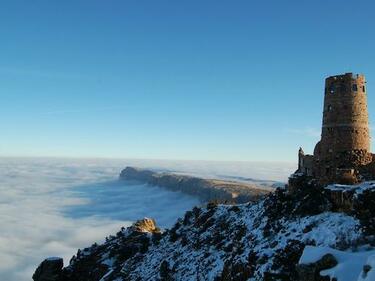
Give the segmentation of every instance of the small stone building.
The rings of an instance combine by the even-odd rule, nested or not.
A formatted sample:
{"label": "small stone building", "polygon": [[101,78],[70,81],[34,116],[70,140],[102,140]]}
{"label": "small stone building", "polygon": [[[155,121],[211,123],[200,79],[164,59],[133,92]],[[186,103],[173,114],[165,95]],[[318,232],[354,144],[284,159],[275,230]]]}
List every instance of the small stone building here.
{"label": "small stone building", "polygon": [[301,147],[298,153],[298,169],[295,173],[316,179],[322,185],[330,183],[342,183],[351,184],[361,181],[365,176],[374,175],[375,167],[374,169],[373,155],[370,151],[370,135],[368,118],[367,97],[366,81],[364,75],[355,75],[351,73],[333,76],[326,78],[325,83],[324,97],[323,118],[321,136],[321,140],[316,144],[313,155],[305,155]]}

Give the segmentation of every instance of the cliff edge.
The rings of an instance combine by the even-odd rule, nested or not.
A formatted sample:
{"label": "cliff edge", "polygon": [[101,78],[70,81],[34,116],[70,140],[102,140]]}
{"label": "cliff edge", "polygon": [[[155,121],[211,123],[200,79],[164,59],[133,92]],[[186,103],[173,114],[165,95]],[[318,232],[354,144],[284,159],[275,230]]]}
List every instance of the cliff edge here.
{"label": "cliff edge", "polygon": [[234,203],[245,203],[250,201],[254,201],[274,190],[271,186],[261,186],[242,182],[213,179],[205,179],[197,177],[164,172],[160,173],[149,170],[132,167],[127,167],[120,173],[120,179],[124,180],[137,181],[165,188],[172,191],[177,191],[197,197],[204,202],[214,201]]}

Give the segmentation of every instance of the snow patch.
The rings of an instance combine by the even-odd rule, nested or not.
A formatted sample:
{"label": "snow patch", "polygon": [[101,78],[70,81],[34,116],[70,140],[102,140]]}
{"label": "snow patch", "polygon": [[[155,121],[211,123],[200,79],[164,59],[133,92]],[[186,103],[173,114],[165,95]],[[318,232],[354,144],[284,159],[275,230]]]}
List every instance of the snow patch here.
{"label": "snow patch", "polygon": [[326,189],[333,191],[355,191],[356,195],[361,194],[365,191],[368,190],[375,189],[375,181],[367,181],[369,182],[365,182],[355,185],[348,185],[336,184],[332,184],[327,186]]}
{"label": "snow patch", "polygon": [[[356,252],[345,251],[341,251],[328,247],[324,247],[306,246],[300,259],[299,264],[306,264],[313,263],[321,259],[324,255],[328,254],[332,254],[336,259],[338,263],[335,267],[325,270],[321,271],[321,276],[328,276],[331,278],[335,278],[339,281],[375,281],[375,249],[365,251],[363,250]],[[367,272],[364,271],[364,265],[369,265],[370,270]]]}
{"label": "snow patch", "polygon": [[45,260],[50,261],[55,261],[60,260],[63,258],[57,257],[50,257]]}

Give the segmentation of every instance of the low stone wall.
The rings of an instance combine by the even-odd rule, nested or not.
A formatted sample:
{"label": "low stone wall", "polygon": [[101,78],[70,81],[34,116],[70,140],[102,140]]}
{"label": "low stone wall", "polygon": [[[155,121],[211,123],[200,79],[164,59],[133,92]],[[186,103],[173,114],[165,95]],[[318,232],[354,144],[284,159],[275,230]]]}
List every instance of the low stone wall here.
{"label": "low stone wall", "polygon": [[148,170],[131,167],[127,167],[120,173],[120,179],[127,180],[137,181],[165,188],[172,191],[177,191],[197,197],[204,202],[213,201],[236,203],[243,203],[255,200],[272,191],[274,188],[261,187],[251,184],[232,181],[228,181],[212,179],[204,179],[196,177],[169,173],[159,173]]}

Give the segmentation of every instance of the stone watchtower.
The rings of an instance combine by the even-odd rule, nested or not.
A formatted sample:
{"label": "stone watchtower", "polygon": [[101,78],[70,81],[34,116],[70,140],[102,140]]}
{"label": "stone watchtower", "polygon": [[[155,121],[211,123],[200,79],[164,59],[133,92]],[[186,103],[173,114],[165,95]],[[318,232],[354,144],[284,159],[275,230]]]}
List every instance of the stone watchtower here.
{"label": "stone watchtower", "polygon": [[[354,182],[358,180],[359,172],[360,168],[372,162],[372,155],[370,152],[370,139],[367,104],[366,82],[364,75],[353,75],[351,72],[346,74],[333,76],[326,78],[325,83],[323,118],[321,135],[321,139],[317,144],[314,150],[313,160],[309,167],[305,167],[299,168],[298,172],[305,174],[307,169],[312,169],[312,176],[317,179],[323,184],[332,182],[349,181]],[[301,155],[299,152],[299,158],[312,157],[311,155]]]}

